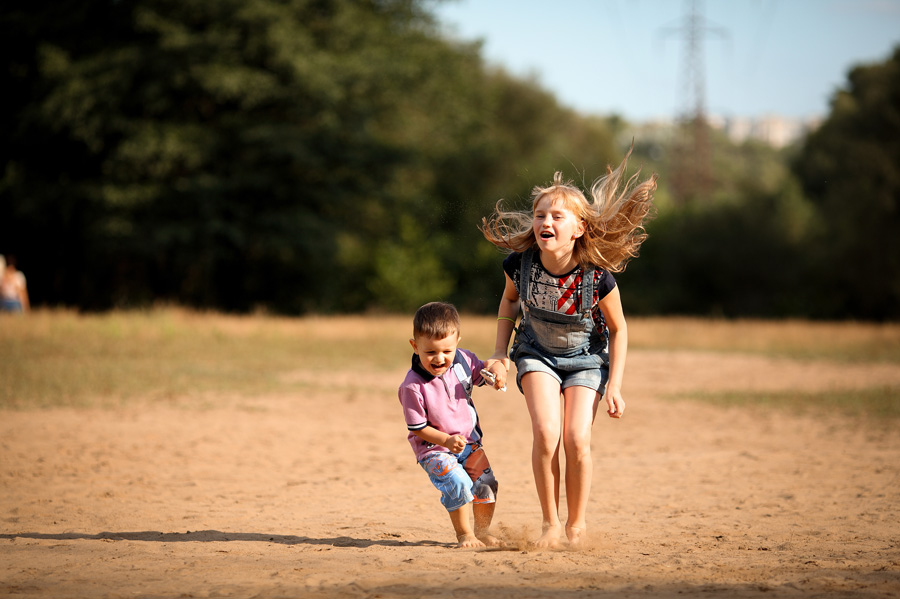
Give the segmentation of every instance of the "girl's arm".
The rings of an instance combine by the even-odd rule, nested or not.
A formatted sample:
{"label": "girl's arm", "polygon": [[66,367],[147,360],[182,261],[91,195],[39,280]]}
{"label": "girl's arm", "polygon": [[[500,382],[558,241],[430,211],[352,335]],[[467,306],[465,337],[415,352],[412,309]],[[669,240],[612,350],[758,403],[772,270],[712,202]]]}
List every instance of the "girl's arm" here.
{"label": "girl's arm", "polygon": [[520,299],[513,282],[508,275],[505,275],[505,287],[501,299],[498,311],[497,331],[494,352],[492,356],[485,362],[488,369],[497,361],[501,362],[508,372],[511,363],[508,356],[509,343],[515,326],[515,321],[519,313]]}
{"label": "girl's arm", "polygon": [[445,447],[454,453],[458,453],[462,452],[466,444],[466,438],[461,435],[449,435],[431,426],[427,426],[412,433],[427,442]]}
{"label": "girl's arm", "polygon": [[[515,321],[519,313],[520,301],[518,293],[512,280],[509,276],[505,274],[505,285],[498,311],[497,330],[494,353],[485,362],[485,367],[496,376],[495,389],[505,388],[507,384],[507,378],[510,367],[510,360],[508,356],[508,351],[510,339],[515,326]],[[496,364],[502,365],[500,369]]]}
{"label": "girl's arm", "polygon": [[615,418],[621,418],[625,408],[625,403],[621,393],[621,388],[624,376],[625,362],[628,342],[627,327],[625,319],[618,286],[616,286],[599,302],[609,333],[609,378],[607,382],[604,397],[607,403],[609,416]]}
{"label": "girl's arm", "polygon": [[23,310],[26,312],[30,311],[30,304],[29,297],[27,289],[27,286],[23,283],[20,290],[20,301],[23,307]]}

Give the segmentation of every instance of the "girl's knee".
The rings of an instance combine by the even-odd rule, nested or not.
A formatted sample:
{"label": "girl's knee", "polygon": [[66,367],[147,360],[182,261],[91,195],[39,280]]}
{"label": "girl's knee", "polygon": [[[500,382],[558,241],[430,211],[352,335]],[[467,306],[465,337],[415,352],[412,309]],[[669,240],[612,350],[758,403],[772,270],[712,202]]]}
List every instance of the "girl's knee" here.
{"label": "girl's knee", "polygon": [[559,423],[550,423],[540,421],[532,423],[532,433],[534,441],[545,445],[555,447],[559,442],[561,435],[560,427]]}
{"label": "girl's knee", "polygon": [[559,442],[559,436],[551,433],[543,434],[535,431],[533,442],[533,447],[534,451],[542,455],[553,455],[557,450]]}
{"label": "girl's knee", "polygon": [[591,453],[591,439],[590,435],[567,435],[564,439],[564,446],[567,458],[579,460],[589,458]]}

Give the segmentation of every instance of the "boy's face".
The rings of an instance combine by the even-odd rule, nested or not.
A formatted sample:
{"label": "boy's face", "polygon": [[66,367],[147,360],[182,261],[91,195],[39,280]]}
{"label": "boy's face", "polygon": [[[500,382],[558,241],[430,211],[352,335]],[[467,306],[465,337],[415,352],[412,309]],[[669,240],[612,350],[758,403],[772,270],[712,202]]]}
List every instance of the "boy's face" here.
{"label": "boy's face", "polygon": [[460,339],[458,331],[455,331],[442,339],[433,339],[423,336],[409,340],[422,365],[430,375],[439,376],[447,372],[452,365]]}

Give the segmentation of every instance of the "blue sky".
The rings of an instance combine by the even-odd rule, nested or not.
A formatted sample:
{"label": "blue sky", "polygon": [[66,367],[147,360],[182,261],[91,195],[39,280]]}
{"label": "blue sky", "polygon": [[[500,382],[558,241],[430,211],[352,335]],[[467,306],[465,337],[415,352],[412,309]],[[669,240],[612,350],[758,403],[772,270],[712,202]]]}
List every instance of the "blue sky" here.
{"label": "blue sky", "polygon": [[[617,114],[634,121],[674,117],[692,103],[685,89],[686,18],[690,1],[686,0],[448,0],[437,5],[436,12],[450,38],[484,41],[482,55],[491,64],[500,64],[516,76],[533,76],[564,104],[586,114]],[[696,0],[705,19],[701,42],[706,110],[711,115],[756,117],[771,114],[799,118],[826,116],[832,94],[845,84],[848,71],[855,64],[885,61],[900,42],[900,0]]]}

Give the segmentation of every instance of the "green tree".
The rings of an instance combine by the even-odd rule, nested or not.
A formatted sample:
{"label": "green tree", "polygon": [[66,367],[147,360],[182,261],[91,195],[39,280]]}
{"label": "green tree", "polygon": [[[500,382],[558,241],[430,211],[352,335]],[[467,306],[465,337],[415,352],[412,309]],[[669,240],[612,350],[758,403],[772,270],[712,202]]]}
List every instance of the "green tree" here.
{"label": "green tree", "polygon": [[27,25],[16,39],[26,49],[11,58],[7,80],[27,89],[14,103],[3,128],[10,130],[2,199],[11,217],[7,225],[23,244],[37,238],[45,214],[73,213],[73,221],[61,227],[73,232],[85,281],[62,298],[100,307],[158,296],[196,305],[243,309],[256,302],[291,311],[338,308],[356,273],[340,276],[338,239],[362,235],[387,200],[384,195],[395,169],[410,151],[385,134],[379,124],[397,109],[398,88],[412,95],[427,84],[427,55],[408,48],[441,43],[425,35],[432,21],[416,2],[397,1],[160,0],[93,1],[65,18],[25,3],[4,6],[3,33]]}
{"label": "green tree", "polygon": [[806,250],[809,232],[815,228],[816,216],[808,201],[803,197],[795,180],[786,177],[780,182],[781,187],[771,192],[740,187],[737,198],[710,203],[694,203],[680,209],[666,208],[647,227],[649,237],[642,248],[640,258],[631,263],[626,272],[616,277],[622,281],[623,304],[632,312],[647,314],[685,314],[724,317],[800,317],[812,315],[818,307],[818,291],[809,287],[810,263]]}
{"label": "green tree", "polygon": [[16,251],[29,271],[34,299],[96,309],[159,300],[242,311],[259,306],[286,312],[408,308],[443,295],[470,309],[493,309],[501,286],[500,257],[481,237],[476,225],[500,197],[524,198],[533,184],[549,180],[554,169],[597,171],[616,159],[604,120],[583,118],[559,106],[549,91],[484,66],[479,45],[451,43],[441,38],[424,0],[89,0],[43,5],[11,0],[0,9],[0,37],[6,51],[0,81],[8,91],[0,124],[5,139],[0,197],[0,251]]}
{"label": "green tree", "polygon": [[825,316],[876,319],[900,318],[900,160],[900,46],[884,63],[857,66],[849,73],[847,85],[833,96],[830,115],[818,130],[808,137],[794,166],[805,192],[818,208],[823,224],[821,235],[812,241],[819,261],[817,284],[826,301]]}
{"label": "green tree", "polygon": [[711,162],[709,189],[684,202],[673,201],[673,172],[681,162],[674,159],[678,140],[650,132],[640,135],[635,148],[635,161],[660,173],[660,183],[655,198],[659,216],[647,226],[649,237],[642,248],[640,258],[632,262],[626,271],[618,276],[626,308],[632,313],[709,315],[735,317],[807,317],[822,314],[823,308],[810,250],[810,238],[818,231],[819,219],[814,205],[805,197],[788,165],[797,148],[777,149],[757,141],[735,143],[718,130],[708,130]]}

